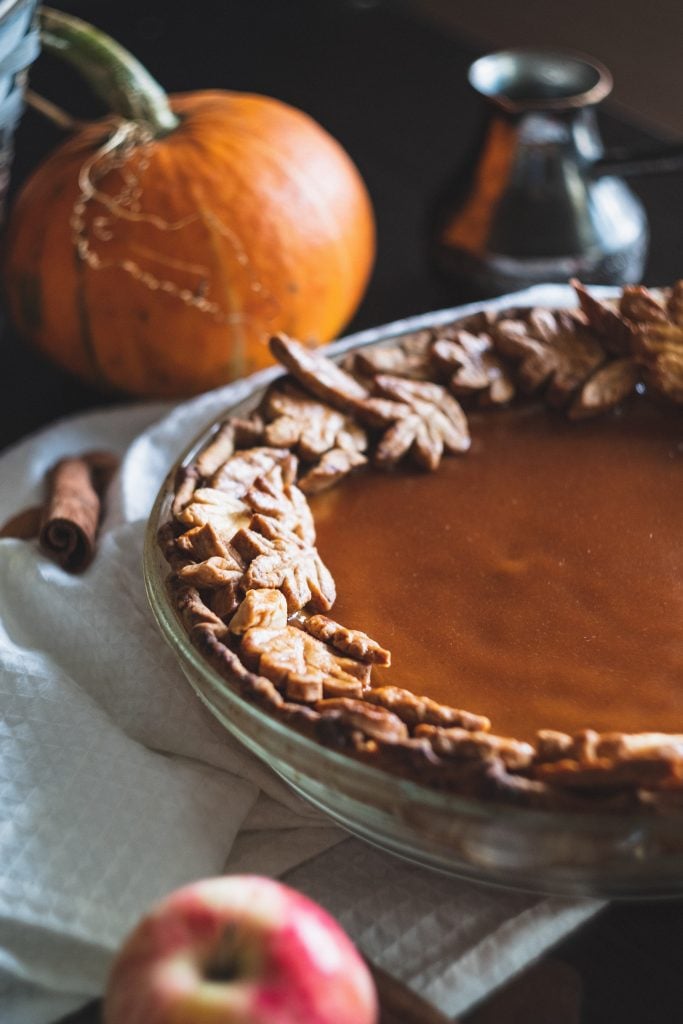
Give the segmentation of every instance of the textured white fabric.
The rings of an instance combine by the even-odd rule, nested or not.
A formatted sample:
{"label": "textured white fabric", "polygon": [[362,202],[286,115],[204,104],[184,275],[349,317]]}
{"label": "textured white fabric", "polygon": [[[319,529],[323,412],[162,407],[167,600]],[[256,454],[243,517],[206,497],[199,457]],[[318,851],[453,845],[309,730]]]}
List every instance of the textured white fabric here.
{"label": "textured white fabric", "polygon": [[[101,992],[112,953],[145,908],[157,898],[189,880],[230,870],[279,874],[294,869],[289,879],[331,907],[370,955],[427,994],[450,1013],[461,1012],[596,908],[597,904],[547,900],[487,890],[408,866],[353,839],[332,850],[344,834],[296,798],[275,776],[225,734],[193,696],[171,652],[159,636],[145,598],[140,562],[145,519],[169,466],[202,427],[243,396],[248,384],[240,382],[176,407],[154,404],[116,408],[68,419],[20,444],[0,457],[0,522],[39,499],[45,472],[60,456],[96,448],[112,448],[123,455],[122,471],[112,485],[96,560],[82,576],[71,577],[47,560],[32,542],[0,540],[0,1018],[6,1024],[40,1024],[53,1020]],[[567,289],[535,292],[534,301],[568,301]],[[294,867],[308,860],[306,871]]]}

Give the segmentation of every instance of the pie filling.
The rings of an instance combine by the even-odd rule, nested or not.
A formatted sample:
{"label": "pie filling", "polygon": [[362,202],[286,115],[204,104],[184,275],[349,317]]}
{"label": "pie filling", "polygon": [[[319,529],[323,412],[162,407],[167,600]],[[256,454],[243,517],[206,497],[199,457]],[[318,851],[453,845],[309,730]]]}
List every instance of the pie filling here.
{"label": "pie filling", "polygon": [[618,413],[576,423],[537,407],[511,408],[470,415],[472,447],[466,458],[445,460],[436,474],[400,469],[390,473],[365,473],[311,499],[320,552],[338,584],[334,618],[370,634],[393,652],[391,669],[373,668],[373,682],[405,687],[445,703],[488,714],[496,732],[529,739],[548,726],[571,733],[588,726],[597,730],[683,732],[683,420],[680,409],[633,401]]}
{"label": "pie filling", "polygon": [[667,290],[627,287],[614,300],[597,300],[576,283],[579,310],[522,309],[485,312],[401,337],[394,344],[350,351],[343,366],[283,334],[270,339],[271,351],[289,374],[274,381],[247,418],[229,417],[219,424],[194,461],[178,468],[169,519],[160,526],[159,542],[170,565],[169,594],[194,644],[241,695],[314,741],[429,785],[481,798],[543,808],[663,811],[683,807],[683,416],[683,279]]}

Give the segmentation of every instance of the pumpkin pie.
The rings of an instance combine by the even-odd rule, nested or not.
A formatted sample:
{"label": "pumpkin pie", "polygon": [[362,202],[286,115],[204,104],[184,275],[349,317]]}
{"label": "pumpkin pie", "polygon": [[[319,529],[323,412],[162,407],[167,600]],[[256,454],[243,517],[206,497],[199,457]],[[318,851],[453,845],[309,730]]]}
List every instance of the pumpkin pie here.
{"label": "pumpkin pie", "polygon": [[169,592],[195,646],[242,696],[316,741],[398,774],[460,794],[542,808],[663,810],[683,806],[683,546],[679,536],[683,488],[683,282],[659,291],[627,286],[618,299],[602,302],[576,282],[577,310],[516,309],[473,315],[441,327],[403,336],[389,346],[354,350],[339,364],[283,335],[271,339],[271,350],[288,373],[273,383],[249,416],[222,421],[201,452],[178,472],[172,510],[158,537],[170,567]]}

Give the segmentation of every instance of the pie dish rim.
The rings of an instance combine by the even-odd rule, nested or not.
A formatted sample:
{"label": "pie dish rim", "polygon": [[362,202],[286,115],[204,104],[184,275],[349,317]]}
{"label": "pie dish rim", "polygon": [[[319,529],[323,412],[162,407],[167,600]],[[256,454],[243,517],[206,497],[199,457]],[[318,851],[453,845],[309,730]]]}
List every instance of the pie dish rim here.
{"label": "pie dish rim", "polygon": [[[683,843],[672,843],[682,816],[674,809],[663,818],[639,808],[612,816],[587,809],[578,814],[557,809],[530,808],[438,790],[415,779],[395,775],[380,766],[359,762],[302,734],[250,703],[215,670],[191,643],[163,583],[162,575],[169,570],[157,544],[157,530],[170,503],[176,468],[194,458],[217,427],[215,417],[188,444],[167,475],[148,520],[144,550],[144,582],[158,625],[171,645],[191,685],[221,723],[255,751],[253,737],[237,730],[218,712],[208,692],[219,690],[245,712],[255,732],[280,738],[297,749],[314,764],[313,771],[337,778],[350,771],[371,794],[375,788],[389,787],[391,797],[379,801],[390,816],[400,815],[400,805],[424,805],[435,818],[445,814],[467,828],[494,825],[502,836],[511,830],[498,852],[509,849],[510,837],[532,836],[543,865],[546,840],[555,850],[566,832],[567,852],[578,837],[582,848],[577,876],[567,877],[567,865],[576,858],[561,856],[559,869],[551,868],[542,885],[535,865],[529,874],[523,864],[495,864],[496,855],[483,865],[461,851],[452,855],[449,848],[433,856],[434,832],[428,827],[421,836],[412,835],[408,847],[395,845],[385,825],[378,831],[336,808],[339,785],[325,786],[326,798],[318,801],[305,784],[306,767],[290,772],[286,763],[274,767],[296,790],[359,835],[420,862],[474,878],[543,891],[587,894],[632,895],[656,892],[679,892],[683,886]],[[350,349],[375,344],[385,344],[405,333],[454,321],[486,307],[512,308],[542,304],[549,308],[565,308],[573,303],[547,300],[542,286],[489,302],[475,303],[413,316],[351,335],[331,345],[327,351],[338,358]],[[220,418],[249,409],[271,381],[283,375],[281,368],[273,368],[248,378],[249,393],[233,404],[228,403]],[[631,858],[629,837],[642,834],[652,846],[651,856],[643,857],[642,849]],[[667,869],[664,873],[657,858],[659,838],[666,836]],[[593,288],[592,293],[603,299],[619,293],[616,288]],[[570,289],[563,288],[569,301]]]}

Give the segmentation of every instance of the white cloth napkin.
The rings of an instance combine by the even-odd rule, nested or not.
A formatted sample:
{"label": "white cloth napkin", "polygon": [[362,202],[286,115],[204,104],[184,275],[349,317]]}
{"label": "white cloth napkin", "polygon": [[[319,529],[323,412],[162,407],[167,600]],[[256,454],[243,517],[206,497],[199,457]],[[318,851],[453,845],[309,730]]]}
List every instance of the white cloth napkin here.
{"label": "white cloth napkin", "polygon": [[[122,454],[122,470],[112,486],[96,559],[83,576],[69,576],[39,553],[36,543],[0,540],[0,1019],[6,1024],[42,1024],[54,1021],[101,993],[113,952],[147,906],[180,884],[227,870],[280,874],[330,908],[366,953],[451,1014],[460,1014],[599,908],[598,902],[551,899],[483,888],[406,864],[350,838],[310,808],[224,732],[192,694],[172,654],[159,635],[144,596],[140,550],[148,511],[170,464],[202,427],[243,396],[248,385],[241,381],[174,408],[160,403],[121,407],[71,418],[24,441],[0,457],[0,522],[40,499],[46,470],[61,456],[102,447]],[[545,288],[514,296],[515,302],[571,302],[567,288]],[[419,326],[419,317],[400,326]]]}

